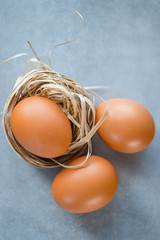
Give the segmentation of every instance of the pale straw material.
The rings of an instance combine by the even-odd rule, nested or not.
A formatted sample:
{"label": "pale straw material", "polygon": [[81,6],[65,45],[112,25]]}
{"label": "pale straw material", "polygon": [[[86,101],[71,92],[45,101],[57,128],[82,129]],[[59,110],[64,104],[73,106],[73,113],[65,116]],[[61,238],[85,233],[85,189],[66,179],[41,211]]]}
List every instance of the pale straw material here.
{"label": "pale straw material", "polygon": [[[108,106],[106,106],[106,109],[101,119],[95,125],[95,105],[94,98],[89,95],[88,91],[103,100],[100,96],[92,91],[95,87],[89,89],[88,87],[85,88],[80,85],[74,80],[53,70],[50,59],[52,49],[49,54],[49,63],[50,67],[40,61],[40,60],[29,42],[28,42],[33,51],[36,58],[29,58],[28,54],[22,53],[16,55],[0,63],[5,63],[22,56],[28,56],[28,63],[26,67],[27,75],[18,78],[12,91],[5,105],[3,113],[2,121],[4,132],[8,141],[11,146],[20,157],[32,165],[41,168],[53,168],[59,166],[70,168],[79,167],[85,163],[92,152],[91,138],[107,116],[109,111]],[[53,158],[47,159],[39,157],[29,152],[20,145],[16,140],[12,132],[11,125],[11,118],[12,112],[17,103],[23,99],[32,96],[41,96],[52,100],[62,109],[70,121],[72,129],[72,142],[68,150],[61,156],[54,159]],[[86,152],[87,150],[87,156],[83,162],[75,166],[65,165]],[[29,71],[29,65],[31,62],[35,63],[33,70]],[[55,47],[72,42],[79,38],[80,34],[78,37],[71,41],[56,45]],[[84,24],[84,31],[85,29],[85,23],[83,18],[80,13],[76,11],[76,12],[81,18]]]}
{"label": "pale straw material", "polygon": [[[45,168],[56,167],[60,165],[64,167],[72,167],[70,166],[66,166],[66,164],[84,153],[88,149],[87,156],[85,160],[86,162],[92,151],[91,144],[91,138],[99,127],[106,117],[108,113],[107,107],[101,120],[95,125],[95,103],[92,97],[88,94],[87,90],[80,85],[74,80],[68,77],[58,73],[43,63],[34,58],[29,61],[36,62],[36,66],[33,70],[28,72],[25,76],[18,78],[12,91],[5,105],[3,113],[3,126],[5,134],[9,143],[19,156],[25,160],[32,165],[38,167]],[[71,122],[73,139],[71,145],[65,154],[59,157],[54,159],[47,159],[39,157],[29,152],[20,145],[15,139],[11,129],[11,118],[12,112],[17,103],[23,99],[32,96],[39,96],[44,97],[50,99],[56,103],[64,112],[70,121]]]}

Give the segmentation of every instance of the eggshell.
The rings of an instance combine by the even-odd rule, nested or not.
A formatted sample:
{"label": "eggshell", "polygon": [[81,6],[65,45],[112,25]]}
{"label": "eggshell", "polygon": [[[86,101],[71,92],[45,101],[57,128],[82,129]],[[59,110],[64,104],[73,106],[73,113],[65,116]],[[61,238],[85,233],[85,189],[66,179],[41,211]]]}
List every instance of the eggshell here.
{"label": "eggshell", "polygon": [[[70,169],[64,168],[58,173],[53,182],[52,186],[52,190],[53,196],[57,204],[62,208],[70,212],[79,213],[84,213],[94,211],[106,205],[112,199],[116,192],[118,185],[118,176],[116,171],[114,167],[110,162],[105,159],[101,157],[95,156],[90,156],[87,162],[82,166],[75,169]],[[85,160],[86,156],[81,156],[83,157],[78,158],[70,163],[68,164],[71,166],[76,165],[80,163]]]}
{"label": "eggshell", "polygon": [[66,152],[70,145],[72,138],[72,131],[70,123],[67,117],[60,107],[52,101],[46,98],[37,96],[31,96],[33,97],[26,98],[19,102],[15,107],[12,113],[11,120],[11,128],[14,135],[17,141],[27,150],[32,153],[41,157],[48,158],[52,158],[57,157],[61,155]]}
{"label": "eggshell", "polygon": [[125,153],[133,153],[138,152],[144,149],[149,145],[153,138],[155,133],[155,126],[153,118],[149,111],[142,105],[135,101],[127,99],[120,99],[111,99],[104,102],[99,105],[96,110],[96,122],[101,118],[106,108],[107,103],[109,107],[109,114],[103,123],[97,131],[102,140],[108,145],[115,150]]}

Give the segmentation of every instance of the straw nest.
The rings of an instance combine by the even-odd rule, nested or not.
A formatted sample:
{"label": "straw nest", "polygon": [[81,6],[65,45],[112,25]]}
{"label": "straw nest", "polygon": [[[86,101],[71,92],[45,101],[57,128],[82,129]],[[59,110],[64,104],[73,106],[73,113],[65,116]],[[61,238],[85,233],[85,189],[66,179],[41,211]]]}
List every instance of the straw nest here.
{"label": "straw nest", "polygon": [[[107,110],[104,114],[101,120],[95,125],[95,103],[93,97],[91,97],[86,89],[84,88],[74,80],[62,74],[57,73],[50,67],[41,62],[36,59],[31,59],[30,61],[36,62],[36,66],[24,76],[18,78],[12,91],[5,105],[3,113],[3,126],[6,137],[9,143],[19,156],[32,165],[37,167],[44,168],[52,168],[56,167],[60,165],[64,167],[71,161],[84,153],[88,149],[86,161],[92,151],[91,138],[97,129],[103,121],[107,114]],[[41,96],[50,99],[56,103],[64,112],[70,121],[72,129],[72,142],[68,150],[62,155],[60,157],[48,159],[37,156],[31,153],[22,147],[16,140],[12,132],[11,127],[11,118],[12,112],[17,103],[23,99],[31,96]]]}
{"label": "straw nest", "polygon": [[[90,90],[83,87],[74,80],[53,70],[50,59],[51,54],[53,49],[52,48],[49,54],[49,63],[50,67],[41,62],[28,40],[28,42],[36,58],[28,58],[28,63],[26,67],[27,73],[25,76],[18,78],[12,91],[5,105],[3,113],[2,121],[4,132],[8,141],[11,146],[20,157],[32,165],[41,168],[53,168],[61,165],[63,167],[71,168],[83,165],[91,154],[92,150],[91,138],[107,116],[109,111],[108,106],[106,106],[106,110],[100,120],[95,125],[95,105],[94,98],[90,96],[89,91],[103,100],[100,96]],[[54,159],[52,158],[48,159],[37,156],[24,149],[16,140],[12,132],[11,125],[11,118],[12,112],[17,103],[21,101],[21,100],[31,96],[41,96],[49,99],[55,102],[64,112],[70,121],[72,129],[72,141],[68,150],[62,155]],[[87,151],[87,156],[83,162],[75,166],[71,166],[65,165],[81,155]],[[25,53],[20,53],[0,63],[8,62],[22,56],[29,56]],[[56,45],[55,48],[62,45],[74,42],[80,37],[81,33],[73,40]],[[85,31],[85,23],[83,18],[80,13],[76,11],[76,12],[80,17],[83,22]],[[29,66],[31,62],[35,64],[30,72]]]}

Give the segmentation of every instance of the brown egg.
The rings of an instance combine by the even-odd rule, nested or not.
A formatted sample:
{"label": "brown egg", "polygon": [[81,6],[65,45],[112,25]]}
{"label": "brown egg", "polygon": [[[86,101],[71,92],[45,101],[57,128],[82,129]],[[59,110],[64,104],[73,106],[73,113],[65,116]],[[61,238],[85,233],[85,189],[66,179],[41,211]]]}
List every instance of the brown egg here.
{"label": "brown egg", "polygon": [[60,107],[52,101],[46,98],[37,96],[33,96],[24,99],[17,104],[14,109],[12,113],[11,120],[11,125],[12,131],[17,141],[26,149],[30,152],[41,157],[50,158],[58,157],[59,156],[66,152],[70,145],[72,138],[72,132],[70,123],[67,117]]}
{"label": "brown egg", "polygon": [[112,148],[120,152],[127,153],[133,153],[138,152],[144,149],[149,145],[153,138],[155,133],[155,126],[153,118],[149,111],[142,105],[133,100],[125,99],[111,99],[102,103],[97,107],[96,112],[96,123],[100,119],[104,112],[106,108],[107,103],[109,107],[109,114],[103,123],[97,131],[102,140],[108,145]]}
{"label": "brown egg", "polygon": [[[70,212],[79,213],[84,213],[94,211],[106,205],[112,199],[116,192],[118,185],[118,176],[116,171],[114,167],[110,162],[105,159],[101,157],[95,156],[90,156],[86,163],[80,167],[73,169],[64,168],[58,173],[53,182],[52,189],[53,196],[57,204],[62,208]],[[85,161],[86,156],[81,156],[83,157],[78,158],[67,165],[73,166]]]}

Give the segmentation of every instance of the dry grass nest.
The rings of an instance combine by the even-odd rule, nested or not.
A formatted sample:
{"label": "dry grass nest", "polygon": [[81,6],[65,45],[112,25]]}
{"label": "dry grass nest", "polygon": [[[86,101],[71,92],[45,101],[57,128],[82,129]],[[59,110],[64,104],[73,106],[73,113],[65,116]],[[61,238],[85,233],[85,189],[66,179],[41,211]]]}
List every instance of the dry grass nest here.
{"label": "dry grass nest", "polygon": [[[8,98],[4,108],[2,121],[5,134],[8,141],[12,147],[20,157],[32,165],[37,167],[44,168],[52,168],[56,167],[60,165],[66,168],[66,164],[84,153],[88,150],[87,156],[85,162],[91,154],[92,150],[91,139],[94,134],[98,128],[104,120],[108,112],[107,108],[103,116],[97,124],[95,124],[95,104],[93,95],[90,97],[89,91],[83,87],[74,80],[62,74],[60,74],[55,71],[50,67],[36,59],[30,59],[29,62],[36,62],[34,68],[30,71],[27,67],[27,75],[18,78],[12,91]],[[50,99],[56,103],[64,112],[70,121],[72,128],[72,142],[68,150],[62,155],[54,159],[52,158],[48,159],[37,156],[31,153],[22,147],[16,140],[12,132],[11,127],[11,118],[12,112],[17,103],[21,101],[21,100],[31,96],[41,96]]]}

